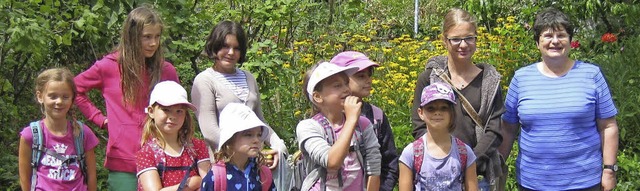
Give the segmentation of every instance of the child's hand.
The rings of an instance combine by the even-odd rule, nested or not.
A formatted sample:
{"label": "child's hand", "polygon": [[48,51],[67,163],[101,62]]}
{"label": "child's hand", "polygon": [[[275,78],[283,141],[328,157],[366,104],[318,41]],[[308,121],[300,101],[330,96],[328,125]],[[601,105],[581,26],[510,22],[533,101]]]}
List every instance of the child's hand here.
{"label": "child's hand", "polygon": [[346,120],[354,120],[357,122],[361,112],[361,107],[362,103],[360,102],[358,97],[354,96],[349,96],[345,99],[344,104],[344,112],[346,116]]}
{"label": "child's hand", "polygon": [[186,186],[185,190],[199,190],[201,186],[202,180],[203,179],[199,176],[198,175],[190,177],[187,181],[187,188]]}

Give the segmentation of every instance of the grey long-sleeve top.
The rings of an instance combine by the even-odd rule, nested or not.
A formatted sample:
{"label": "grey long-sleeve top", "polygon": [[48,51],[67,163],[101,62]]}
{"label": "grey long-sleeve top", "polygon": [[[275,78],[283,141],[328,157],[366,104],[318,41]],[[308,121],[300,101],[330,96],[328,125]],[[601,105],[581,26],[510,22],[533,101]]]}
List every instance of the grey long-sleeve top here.
{"label": "grey long-sleeve top", "polygon": [[[201,130],[205,140],[214,150],[218,147],[220,131],[219,124],[219,114],[226,105],[230,103],[242,103],[250,107],[262,121],[266,123],[261,107],[259,91],[255,77],[249,72],[243,70],[237,69],[240,72],[244,72],[246,76],[247,84],[249,88],[249,94],[245,103],[234,94],[232,90],[228,88],[223,84],[216,81],[214,75],[215,71],[211,68],[208,68],[196,76],[194,80],[191,92],[192,103],[198,108],[195,112]],[[286,148],[284,144],[277,134],[272,131],[269,137],[269,142],[273,148],[282,152],[286,152]]]}
{"label": "grey long-sleeve top", "polygon": [[[298,123],[296,130],[296,138],[298,141],[299,147],[303,151],[304,157],[307,157],[311,160],[306,160],[305,166],[307,167],[308,174],[302,186],[302,190],[307,190],[320,178],[317,172],[320,168],[327,168],[329,150],[331,146],[327,141],[326,135],[322,126],[315,119],[307,119]],[[381,156],[379,148],[380,146],[371,124],[366,118],[362,117],[360,120],[365,120],[369,125],[362,133],[362,137],[364,140],[364,147],[365,159],[365,164],[361,165],[368,176],[379,176],[381,173]],[[352,137],[352,143],[356,140]],[[306,181],[308,180],[316,180],[314,181]]]}

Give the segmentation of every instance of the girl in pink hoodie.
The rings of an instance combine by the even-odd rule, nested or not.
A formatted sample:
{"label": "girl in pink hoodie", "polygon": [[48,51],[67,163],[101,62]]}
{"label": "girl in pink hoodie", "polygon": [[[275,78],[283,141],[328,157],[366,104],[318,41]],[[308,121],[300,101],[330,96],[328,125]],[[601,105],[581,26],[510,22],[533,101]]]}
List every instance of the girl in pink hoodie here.
{"label": "girl in pink hoodie", "polygon": [[[160,38],[163,30],[163,24],[161,18],[149,7],[140,7],[131,11],[124,23],[119,44],[114,52],[97,61],[94,65],[74,78],[78,94],[76,101],[77,106],[87,119],[102,128],[106,128],[108,132],[108,140],[106,151],[105,167],[109,170],[108,184],[110,190],[135,190],[137,185],[135,155],[140,148],[140,141],[143,121],[145,117],[144,109],[149,101],[149,93],[152,87],[159,82],[169,80],[179,82],[176,70],[171,63],[164,61]],[[89,98],[87,94],[92,89],[98,89],[105,101],[106,113],[97,108]]]}

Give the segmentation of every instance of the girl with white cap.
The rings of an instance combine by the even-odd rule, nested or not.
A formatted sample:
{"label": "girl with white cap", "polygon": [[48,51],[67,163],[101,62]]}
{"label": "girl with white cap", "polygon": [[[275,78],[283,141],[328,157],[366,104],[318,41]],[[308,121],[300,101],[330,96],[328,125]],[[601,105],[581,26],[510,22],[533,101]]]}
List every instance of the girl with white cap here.
{"label": "girl with white cap", "polygon": [[157,84],[151,92],[149,106],[144,110],[148,114],[145,121],[141,140],[142,148],[137,153],[136,158],[137,176],[139,180],[138,190],[160,190],[164,189],[189,191],[200,189],[201,176],[205,174],[210,167],[208,150],[204,141],[193,137],[194,133],[192,117],[187,110],[195,110],[194,106],[188,102],[186,90],[179,84],[173,81],[165,81]]}
{"label": "girl with white cap", "polygon": [[263,122],[254,112],[251,108],[243,104],[237,103],[229,103],[222,111],[220,115],[220,128],[219,145],[214,157],[217,161],[203,179],[201,190],[206,191],[216,191],[236,190],[251,190],[274,191],[276,190],[270,169],[265,165],[265,158],[261,151],[263,147],[263,143],[273,132],[270,127]]}
{"label": "girl with white cap", "polygon": [[358,68],[354,66],[342,67],[324,61],[307,71],[304,81],[305,87],[305,93],[312,103],[316,114],[312,119],[306,119],[298,123],[296,130],[296,138],[303,156],[303,162],[307,168],[306,176],[301,185],[301,190],[379,190],[380,182],[381,157],[378,142],[370,122],[367,118],[360,116],[361,103],[358,97],[351,95],[348,76],[356,72]]}

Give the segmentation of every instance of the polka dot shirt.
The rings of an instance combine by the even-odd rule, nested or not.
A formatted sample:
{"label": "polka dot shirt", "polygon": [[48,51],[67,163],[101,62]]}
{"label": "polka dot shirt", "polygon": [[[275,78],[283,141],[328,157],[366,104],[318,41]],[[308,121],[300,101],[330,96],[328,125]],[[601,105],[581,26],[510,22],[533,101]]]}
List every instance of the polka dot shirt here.
{"label": "polka dot shirt", "polygon": [[[151,142],[145,144],[137,154],[136,159],[137,176],[147,171],[154,170],[158,170],[157,167],[160,161],[162,161],[161,157],[164,155],[166,161],[164,165],[167,167],[174,167],[191,166],[194,162],[186,148],[184,146],[178,156],[173,156],[162,151],[156,155],[161,158],[157,158]],[[178,184],[181,182],[185,174],[185,170],[166,170],[160,175],[161,177],[162,187],[166,187]],[[198,156],[193,156],[198,163],[205,162],[209,162],[209,154],[204,141],[195,138],[192,139],[194,152]],[[197,167],[190,170],[190,174],[189,177],[198,175]],[[138,184],[138,190],[142,190],[140,184]]]}

